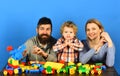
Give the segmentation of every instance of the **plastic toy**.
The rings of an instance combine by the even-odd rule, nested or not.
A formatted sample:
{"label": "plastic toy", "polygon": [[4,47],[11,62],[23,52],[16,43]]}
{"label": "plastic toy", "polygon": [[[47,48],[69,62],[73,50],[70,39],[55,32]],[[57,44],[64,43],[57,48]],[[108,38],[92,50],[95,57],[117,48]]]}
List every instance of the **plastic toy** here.
{"label": "plastic toy", "polygon": [[103,72],[102,71],[100,68],[96,68],[92,70],[91,69],[91,74],[98,73],[99,75]]}
{"label": "plastic toy", "polygon": [[26,50],[26,46],[24,45],[21,46],[17,49],[10,51],[10,54],[12,58],[16,60],[21,60],[19,59],[23,58],[23,54],[22,53]]}
{"label": "plastic toy", "polygon": [[82,65],[78,67],[78,71],[80,75],[81,74],[84,73],[89,74],[90,70],[90,68],[87,64],[87,67],[86,65]]}
{"label": "plastic toy", "polygon": [[14,50],[13,49],[13,47],[11,46],[9,46],[5,49],[8,51]]}
{"label": "plastic toy", "polygon": [[51,66],[51,68],[56,69],[54,70],[61,69],[64,65],[65,64],[54,62],[47,62],[44,64],[44,68],[48,68],[46,67]]}
{"label": "plastic toy", "polygon": [[92,69],[94,70],[91,70],[91,74],[96,74],[96,73],[100,75],[102,72],[101,66],[97,65]]}

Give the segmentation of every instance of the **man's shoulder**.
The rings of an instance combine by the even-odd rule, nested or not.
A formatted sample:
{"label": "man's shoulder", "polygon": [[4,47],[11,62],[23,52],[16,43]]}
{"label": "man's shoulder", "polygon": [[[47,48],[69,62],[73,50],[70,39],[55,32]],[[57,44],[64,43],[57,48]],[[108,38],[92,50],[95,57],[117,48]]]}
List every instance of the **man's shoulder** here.
{"label": "man's shoulder", "polygon": [[26,41],[35,41],[36,40],[36,36],[34,36],[30,38]]}

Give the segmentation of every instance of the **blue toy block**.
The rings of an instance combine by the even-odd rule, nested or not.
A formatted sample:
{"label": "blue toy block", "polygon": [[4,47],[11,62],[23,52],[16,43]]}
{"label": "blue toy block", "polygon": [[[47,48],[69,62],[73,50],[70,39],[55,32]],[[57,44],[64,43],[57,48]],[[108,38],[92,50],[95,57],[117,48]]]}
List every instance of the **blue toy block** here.
{"label": "blue toy block", "polygon": [[44,69],[44,67],[40,67],[39,70],[41,73]]}
{"label": "blue toy block", "polygon": [[41,66],[41,64],[32,64],[32,66],[42,67]]}
{"label": "blue toy block", "polygon": [[22,69],[20,68],[18,68],[19,74],[22,74]]}
{"label": "blue toy block", "polygon": [[102,65],[101,68],[102,70],[106,70],[106,66],[104,65]]}
{"label": "blue toy block", "polygon": [[37,69],[35,70],[29,70],[30,73],[39,73],[39,70]]}
{"label": "blue toy block", "polygon": [[25,73],[28,74],[29,72],[29,70],[25,70]]}
{"label": "blue toy block", "polygon": [[8,70],[15,70],[13,68],[7,65],[6,68]]}
{"label": "blue toy block", "polygon": [[25,45],[21,45],[18,49],[12,50],[10,53],[11,57],[15,59],[15,60],[19,60],[23,58],[22,52],[23,53],[25,51],[26,47]]}

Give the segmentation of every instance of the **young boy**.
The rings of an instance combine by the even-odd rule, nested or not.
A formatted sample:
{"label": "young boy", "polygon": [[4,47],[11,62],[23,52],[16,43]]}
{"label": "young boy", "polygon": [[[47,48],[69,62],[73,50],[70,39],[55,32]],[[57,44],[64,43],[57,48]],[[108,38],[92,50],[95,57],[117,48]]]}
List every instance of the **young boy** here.
{"label": "young boy", "polygon": [[80,40],[78,40],[76,36],[77,30],[77,28],[75,24],[71,21],[68,21],[66,22],[62,25],[61,30],[62,37],[59,39],[58,39],[57,43],[53,46],[53,50],[57,52],[58,61],[62,60],[66,62],[78,62],[78,55],[79,51],[81,51],[83,47],[83,45]]}

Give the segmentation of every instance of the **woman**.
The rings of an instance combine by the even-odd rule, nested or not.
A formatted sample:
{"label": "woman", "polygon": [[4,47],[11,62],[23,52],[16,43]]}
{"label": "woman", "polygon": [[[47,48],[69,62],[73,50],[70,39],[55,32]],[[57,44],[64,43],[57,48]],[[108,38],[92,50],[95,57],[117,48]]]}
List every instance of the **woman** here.
{"label": "woman", "polygon": [[108,67],[112,67],[114,65],[115,53],[115,48],[111,39],[108,33],[103,31],[105,30],[104,29],[102,25],[98,20],[94,19],[91,19],[87,21],[85,26],[86,36],[87,36],[87,40],[82,40],[83,44],[84,44],[84,48],[82,52],[81,50],[79,57],[79,61],[84,64],[87,63],[95,62],[93,63],[97,62],[101,62],[105,63]]}

